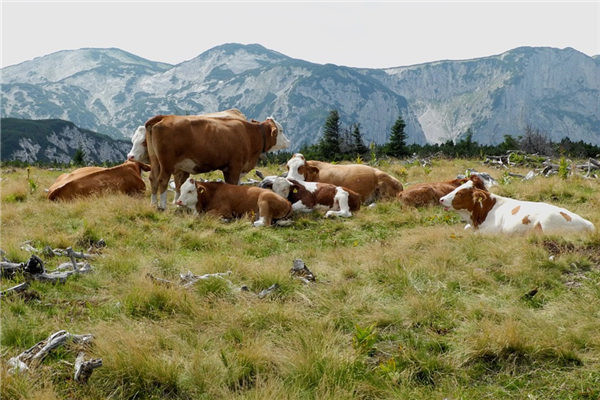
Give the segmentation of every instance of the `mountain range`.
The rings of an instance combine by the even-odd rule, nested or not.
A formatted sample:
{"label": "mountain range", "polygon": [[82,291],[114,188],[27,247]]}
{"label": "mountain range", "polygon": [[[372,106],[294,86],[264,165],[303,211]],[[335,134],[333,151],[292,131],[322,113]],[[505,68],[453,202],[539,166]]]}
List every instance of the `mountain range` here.
{"label": "mountain range", "polygon": [[292,58],[259,45],[224,44],[211,49],[190,60],[174,65],[147,60],[116,48],[102,49],[89,48],[61,51],[2,69],[1,117],[36,119],[59,118],[118,139],[129,138],[137,127],[156,114],[198,114],[236,107],[250,118],[262,120],[271,115],[281,124],[293,144],[292,151],[317,141],[329,110],[337,109],[345,127],[359,121],[365,142],[385,143],[393,124],[400,114],[406,122],[409,143],[437,143],[459,139],[469,128],[478,143],[499,143],[505,135],[522,135],[527,126],[538,129],[555,142],[566,136],[573,140],[600,145],[600,58],[588,56],[571,48],[521,47],[494,56],[462,61],[440,61],[410,66],[381,69],[354,68],[329,64],[322,65]]}

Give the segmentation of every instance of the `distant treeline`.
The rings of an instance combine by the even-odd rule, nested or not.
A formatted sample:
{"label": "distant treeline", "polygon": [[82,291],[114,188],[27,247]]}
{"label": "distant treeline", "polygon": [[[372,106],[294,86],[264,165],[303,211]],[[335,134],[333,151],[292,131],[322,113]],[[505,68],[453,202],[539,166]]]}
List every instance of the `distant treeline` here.
{"label": "distant treeline", "polygon": [[[516,137],[505,134],[503,142],[496,145],[484,145],[472,140],[473,134],[470,128],[456,143],[451,140],[441,144],[406,144],[407,135],[404,131],[405,123],[400,116],[392,127],[389,141],[381,145],[371,143],[368,147],[364,143],[360,130],[360,124],[356,123],[348,127],[342,128],[337,110],[331,110],[323,128],[323,134],[316,144],[304,146],[298,150],[308,159],[327,161],[344,161],[365,162],[379,159],[383,157],[391,157],[401,159],[415,155],[419,157],[439,156],[451,158],[483,158],[487,155],[503,155],[512,150],[518,150],[528,154],[537,154],[541,156],[563,156],[573,158],[600,158],[600,147],[582,141],[574,142],[566,137],[557,143],[550,141],[546,135],[531,126],[527,126],[523,135]],[[44,162],[29,163],[21,161],[0,161],[0,166],[24,167],[31,165],[60,168],[83,165],[84,154],[78,149],[70,163]],[[280,151],[275,153],[269,153],[261,163],[285,163],[292,156],[291,152]],[[117,165],[122,162],[104,162],[98,165],[108,167]]]}
{"label": "distant treeline", "polygon": [[[322,135],[318,143],[302,147],[298,152],[302,153],[308,159],[313,159],[325,161],[369,161],[383,157],[405,158],[415,155],[419,157],[426,157],[434,155],[451,158],[482,158],[488,155],[503,155],[512,150],[518,150],[528,154],[537,154],[541,156],[563,156],[573,158],[598,158],[600,154],[600,146],[593,145],[582,141],[574,142],[567,137],[563,138],[559,143],[553,142],[545,135],[537,129],[527,126],[523,135],[515,137],[510,135],[505,135],[503,142],[496,145],[483,145],[473,140],[473,132],[469,128],[457,142],[450,140],[441,144],[406,144],[407,136],[404,131],[405,124],[401,116],[392,127],[389,141],[381,146],[371,142],[370,146],[365,146],[360,132],[360,125],[355,123],[349,128],[342,128],[339,119],[339,115],[336,110],[332,110],[325,123]],[[292,155],[288,151],[267,155],[269,162],[284,163]]]}

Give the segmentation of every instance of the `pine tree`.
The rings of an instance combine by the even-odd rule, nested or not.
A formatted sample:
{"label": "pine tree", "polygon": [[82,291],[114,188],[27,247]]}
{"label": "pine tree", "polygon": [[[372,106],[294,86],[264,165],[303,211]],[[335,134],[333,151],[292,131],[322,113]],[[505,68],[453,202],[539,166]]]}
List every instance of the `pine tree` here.
{"label": "pine tree", "polygon": [[369,149],[364,144],[360,130],[360,125],[359,123],[355,123],[353,127],[352,140],[353,138],[353,150],[356,155],[362,155],[367,153]]}
{"label": "pine tree", "polygon": [[388,143],[386,147],[386,154],[395,157],[400,157],[408,154],[408,150],[406,144],[407,135],[404,131],[405,123],[400,115],[393,126],[391,130],[391,135]]}
{"label": "pine tree", "polygon": [[72,162],[74,165],[79,166],[84,165],[85,161],[85,152],[80,148],[78,148],[75,152],[73,157]]}
{"label": "pine tree", "polygon": [[338,110],[331,110],[323,128],[323,135],[319,143],[319,147],[321,154],[325,159],[332,160],[338,157],[340,150],[340,120]]}

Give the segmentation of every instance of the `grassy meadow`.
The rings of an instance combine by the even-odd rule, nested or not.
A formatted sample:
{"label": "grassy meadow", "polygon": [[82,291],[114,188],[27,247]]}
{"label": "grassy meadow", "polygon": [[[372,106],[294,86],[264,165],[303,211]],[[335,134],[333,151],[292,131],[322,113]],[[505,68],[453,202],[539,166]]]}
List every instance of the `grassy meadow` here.
{"label": "grassy meadow", "polygon": [[[176,212],[172,203],[164,213],[150,206],[149,193],[137,199],[117,194],[67,203],[50,203],[43,192],[61,172],[31,167],[29,182],[26,169],[3,168],[1,183],[1,247],[11,261],[25,262],[31,254],[19,248],[28,239],[35,248],[72,246],[78,252],[102,237],[108,245],[92,263],[95,273],[70,277],[65,284],[31,283],[31,296],[12,295],[1,301],[1,399],[415,399],[600,399],[600,233],[562,236],[531,235],[525,236],[483,235],[464,230],[457,216],[438,207],[414,209],[393,201],[362,209],[351,219],[325,219],[318,213],[299,215],[291,227],[253,228],[248,218],[226,223],[212,217]],[[496,194],[560,205],[588,219],[600,229],[600,181],[571,176],[566,181],[555,176],[523,182],[515,178],[491,189]],[[9,375],[6,363],[11,358],[61,328],[76,334],[93,333],[94,341],[86,347],[87,357],[103,358],[86,385],[74,382],[72,364],[81,345],[71,344],[54,351],[28,373]],[[436,160],[426,169],[417,164],[385,163],[379,167],[408,184],[451,179],[469,167],[491,173],[498,181],[504,171],[484,167],[479,160]],[[158,285],[145,274],[176,281],[188,270],[196,274],[232,271],[228,282],[216,278],[198,282],[190,289]],[[300,257],[317,277],[316,283],[306,284],[289,276],[293,259]],[[277,282],[280,288],[262,300],[255,294]],[[69,259],[41,257],[49,270]],[[266,175],[283,172],[284,166],[272,165],[259,169]],[[20,276],[0,282],[3,290],[22,281]],[[236,290],[246,284],[250,291]],[[528,169],[512,169],[524,174]]]}

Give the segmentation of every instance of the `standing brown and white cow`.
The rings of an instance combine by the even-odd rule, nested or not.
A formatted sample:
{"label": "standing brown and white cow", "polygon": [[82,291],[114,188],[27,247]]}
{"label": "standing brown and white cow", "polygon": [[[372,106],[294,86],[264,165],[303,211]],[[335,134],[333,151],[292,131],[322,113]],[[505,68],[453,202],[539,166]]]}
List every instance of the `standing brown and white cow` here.
{"label": "standing brown and white cow", "polygon": [[152,204],[157,203],[157,194],[160,193],[159,209],[166,209],[166,190],[171,175],[178,170],[188,174],[221,170],[227,183],[238,184],[242,174],[248,172],[255,167],[260,155],[268,151],[275,151],[288,147],[290,142],[284,134],[281,125],[272,118],[267,118],[264,122],[242,120],[238,118],[215,118],[178,116],[174,115],[159,115],[148,120],[145,125],[149,157],[153,172],[150,177],[152,188]]}
{"label": "standing brown and white cow", "polygon": [[50,186],[48,193],[48,199],[53,200],[69,200],[90,195],[108,192],[121,192],[130,195],[143,194],[145,190],[145,184],[141,177],[141,170],[150,171],[150,166],[134,161],[126,161],[125,163],[111,168],[95,167],[85,167],[77,169],[70,173],[60,175],[54,183]]}
{"label": "standing brown and white cow", "polygon": [[[146,129],[144,125],[140,125],[135,131],[131,139],[132,143],[132,147],[127,156],[127,160],[137,161],[145,163],[150,163],[146,138]],[[235,118],[243,120],[246,120],[245,115],[236,108],[217,112],[198,115],[185,116],[190,119],[201,118]],[[173,202],[175,204],[180,194],[180,188],[184,181],[189,177],[189,173],[181,170],[174,171],[175,190],[175,194]],[[153,172],[158,175],[158,170]]]}

